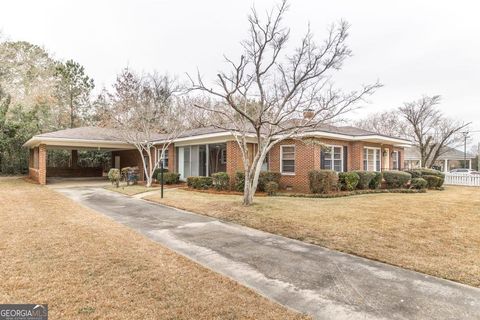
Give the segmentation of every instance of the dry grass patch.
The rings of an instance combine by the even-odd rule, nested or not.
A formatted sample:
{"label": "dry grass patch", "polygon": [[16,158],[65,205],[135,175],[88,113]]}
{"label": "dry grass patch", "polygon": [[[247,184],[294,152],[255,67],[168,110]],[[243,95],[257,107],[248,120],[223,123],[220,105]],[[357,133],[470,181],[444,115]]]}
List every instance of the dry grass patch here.
{"label": "dry grass patch", "polygon": [[0,179],[0,267],[2,278],[0,285],[0,300],[4,303],[49,303],[50,318],[58,319],[298,319],[300,316],[262,297],[237,283],[206,269],[179,255],[151,241],[129,229],[101,215],[84,208],[48,188],[20,181]]}
{"label": "dry grass patch", "polygon": [[241,206],[241,197],[232,195],[213,195],[177,190],[168,190],[163,200],[157,195],[148,196],[147,199],[241,224],[258,229],[357,255],[475,286],[480,287],[480,188],[446,187],[445,191],[431,191],[421,194],[378,194],[355,196],[345,198],[321,199],[274,197],[256,198],[255,205],[248,207]]}
{"label": "dry grass patch", "polygon": [[146,192],[160,190],[160,187],[152,187],[148,188],[144,186],[140,185],[132,185],[128,186],[124,185],[120,185],[118,188],[114,186],[108,186],[104,188],[111,191],[113,191],[127,195],[134,195]]}

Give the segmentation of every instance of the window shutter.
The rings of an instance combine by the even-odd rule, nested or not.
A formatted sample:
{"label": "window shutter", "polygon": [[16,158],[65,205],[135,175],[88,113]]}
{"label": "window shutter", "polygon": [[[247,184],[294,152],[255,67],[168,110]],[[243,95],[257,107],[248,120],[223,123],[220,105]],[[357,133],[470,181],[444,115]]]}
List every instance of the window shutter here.
{"label": "window shutter", "polygon": [[323,169],[321,170],[325,169],[325,153],[322,149],[321,151],[320,156],[320,169]]}
{"label": "window shutter", "polygon": [[343,148],[343,171],[346,172],[348,171],[348,148],[349,147],[345,146]]}
{"label": "window shutter", "polygon": [[401,151],[398,151],[397,156],[397,162],[398,170],[401,170],[402,169],[401,158]]}

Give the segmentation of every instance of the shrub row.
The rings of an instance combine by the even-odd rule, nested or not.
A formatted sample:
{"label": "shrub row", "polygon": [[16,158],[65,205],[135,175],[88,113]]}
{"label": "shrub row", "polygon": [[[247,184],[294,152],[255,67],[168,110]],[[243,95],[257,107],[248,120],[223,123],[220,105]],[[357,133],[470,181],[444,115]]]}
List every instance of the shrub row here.
{"label": "shrub row", "polygon": [[340,193],[322,194],[289,194],[288,196],[292,197],[309,198],[334,198],[350,196],[368,194],[391,193],[423,193],[427,191],[424,189],[418,189],[420,190],[414,189],[372,189],[360,190],[356,190],[347,192]]}
{"label": "shrub row", "polygon": [[432,189],[437,189],[441,188],[443,184],[445,179],[445,174],[437,170],[425,168],[420,168],[422,169],[408,170],[410,171],[406,171],[411,174],[412,178],[412,180],[416,178],[422,178],[426,181],[427,185],[427,188]]}
{"label": "shrub row", "polygon": [[[379,172],[359,171],[343,172],[337,174],[335,171],[329,170],[314,170],[309,172],[309,183],[310,191],[315,194],[326,194],[341,190],[346,191],[374,189],[379,189],[382,179],[382,174]],[[391,176],[393,177],[394,173],[392,172]]]}

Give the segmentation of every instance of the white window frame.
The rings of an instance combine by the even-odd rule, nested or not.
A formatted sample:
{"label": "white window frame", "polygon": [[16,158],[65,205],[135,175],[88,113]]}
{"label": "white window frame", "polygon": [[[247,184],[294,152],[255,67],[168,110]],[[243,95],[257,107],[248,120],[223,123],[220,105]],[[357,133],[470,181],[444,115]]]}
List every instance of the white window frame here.
{"label": "white window frame", "polygon": [[[159,149],[158,150],[157,155],[158,163],[160,166],[160,161],[162,160],[161,158],[162,148],[161,148]],[[163,162],[166,158],[166,160],[169,160],[169,148],[168,148],[166,149],[165,150],[165,154],[166,156],[164,160],[163,158]],[[165,161],[163,164],[163,167],[168,169],[168,166],[169,165],[165,166]]]}
{"label": "white window frame", "polygon": [[[294,145],[281,145],[280,148],[280,171],[282,175],[288,175],[292,176],[295,175],[296,169],[296,146]],[[292,172],[283,172],[283,148],[286,147],[293,147],[294,159],[294,171]]]}
{"label": "white window frame", "polygon": [[[382,164],[382,152],[381,148],[373,147],[364,147],[364,151],[366,149],[374,150],[374,154],[373,152],[374,158],[373,160],[374,164],[374,170],[369,172],[381,172]],[[377,166],[376,163],[378,159],[377,158],[377,150],[379,150],[380,169],[381,170],[377,170]],[[366,160],[367,162],[367,164],[366,169],[364,165],[364,169],[365,171],[369,171],[368,168],[368,156],[367,154],[367,158],[364,157],[363,162]],[[363,156],[365,155],[363,152]]]}
{"label": "white window frame", "polygon": [[[332,165],[330,170],[333,170],[337,172],[344,172],[344,146],[340,145],[326,145],[327,148],[332,148],[331,153],[330,151],[331,157],[329,160],[330,160]],[[341,152],[340,150],[341,159],[340,157],[341,164],[341,168],[340,171],[336,171],[335,169],[334,162],[335,161],[334,156],[333,148],[336,148],[334,147],[340,148]],[[325,156],[323,161],[327,160]],[[325,150],[324,153],[325,155]]]}
{"label": "white window frame", "polygon": [[220,157],[220,163],[222,164],[226,164],[227,162],[227,151],[226,147],[222,149],[221,148]]}
{"label": "white window frame", "polygon": [[[394,155],[392,157],[392,169],[395,170],[399,170],[399,164],[400,162],[399,155],[398,151],[394,151],[396,150],[392,151],[392,152]],[[395,165],[395,161],[396,163],[396,168]]]}

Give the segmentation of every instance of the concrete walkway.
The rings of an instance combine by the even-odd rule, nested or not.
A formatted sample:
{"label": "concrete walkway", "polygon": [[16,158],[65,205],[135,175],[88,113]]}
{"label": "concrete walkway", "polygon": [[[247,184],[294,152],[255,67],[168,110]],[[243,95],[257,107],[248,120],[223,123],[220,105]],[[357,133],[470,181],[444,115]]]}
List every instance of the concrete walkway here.
{"label": "concrete walkway", "polygon": [[467,286],[331,250],[210,218],[137,199],[94,187],[56,188],[56,190],[84,205],[104,214],[125,225],[215,271],[230,277],[271,299],[298,311],[309,314],[318,319],[480,319],[480,289]]}

